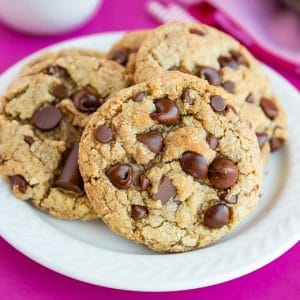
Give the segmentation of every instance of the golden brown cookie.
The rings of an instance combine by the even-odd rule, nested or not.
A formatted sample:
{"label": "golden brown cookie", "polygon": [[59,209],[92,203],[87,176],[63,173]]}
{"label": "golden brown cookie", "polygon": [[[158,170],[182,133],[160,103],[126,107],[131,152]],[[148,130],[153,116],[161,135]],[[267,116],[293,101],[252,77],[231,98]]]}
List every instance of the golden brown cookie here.
{"label": "golden brown cookie", "polygon": [[158,74],[168,70],[178,70],[182,72],[192,74],[206,80],[211,84],[222,88],[233,94],[236,100],[236,105],[241,108],[242,115],[250,120],[255,129],[263,153],[264,161],[267,162],[269,153],[278,150],[284,145],[288,133],[286,117],[282,107],[273,92],[270,84],[258,61],[235,39],[211,27],[200,24],[172,22],[161,26],[149,33],[139,50],[136,59],[136,71],[134,76],[135,82],[142,82],[149,79]]}
{"label": "golden brown cookie", "polygon": [[36,207],[58,218],[69,219],[92,219],[97,217],[90,204],[84,192],[82,179],[79,172],[77,159],[78,155],[79,140],[83,129],[91,115],[95,111],[110,97],[129,84],[125,69],[115,62],[93,56],[83,56],[77,55],[55,55],[35,63],[28,69],[24,75],[14,81],[3,96],[0,119],[0,172],[8,177],[13,191],[18,198],[25,200],[31,200]]}
{"label": "golden brown cookie", "polygon": [[221,238],[245,218],[257,203],[262,177],[262,162],[259,148],[254,131],[247,120],[241,119],[234,103],[232,95],[209,84],[205,81],[189,75],[174,71],[164,73],[147,82],[136,85],[121,91],[102,106],[93,116],[85,129],[81,139],[79,154],[79,164],[86,192],[96,212],[113,231],[127,238],[146,245],[153,250],[164,252],[182,252],[206,246]]}

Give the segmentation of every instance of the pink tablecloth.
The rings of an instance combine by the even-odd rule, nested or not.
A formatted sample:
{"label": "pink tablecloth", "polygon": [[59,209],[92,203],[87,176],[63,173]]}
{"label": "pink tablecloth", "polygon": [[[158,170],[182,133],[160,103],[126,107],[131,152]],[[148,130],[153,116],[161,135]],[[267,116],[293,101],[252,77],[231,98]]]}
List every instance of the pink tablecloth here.
{"label": "pink tablecloth", "polygon": [[[15,250],[0,238],[0,299],[29,299],[33,300],[38,299],[46,300],[51,299],[132,299],[152,299],[155,295],[155,299],[173,300],[180,299],[228,299],[232,300],[251,299],[300,299],[299,279],[300,275],[300,242],[285,254],[275,261],[263,268],[239,279],[212,287],[183,292],[154,294],[148,293],[136,293],[109,289],[90,285],[73,280],[53,272],[35,263]],[[11,31],[0,24],[0,73],[16,61],[38,49],[67,38],[98,32],[140,28],[150,28],[157,24],[146,16],[144,9],[144,1],[130,1],[116,0],[106,0],[96,17],[87,25],[79,31],[63,36],[52,38],[36,38],[22,35]],[[300,88],[300,80],[291,74],[283,74],[288,78]]]}

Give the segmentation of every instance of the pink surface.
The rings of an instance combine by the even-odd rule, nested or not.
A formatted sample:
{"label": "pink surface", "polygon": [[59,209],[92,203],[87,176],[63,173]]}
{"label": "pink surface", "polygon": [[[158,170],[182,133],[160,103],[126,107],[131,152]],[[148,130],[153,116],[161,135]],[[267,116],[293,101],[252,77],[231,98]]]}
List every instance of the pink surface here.
{"label": "pink surface", "polygon": [[[278,0],[268,1],[250,0],[246,0],[242,2],[238,0],[228,0],[224,3],[218,0],[177,0],[183,3],[189,4],[187,7],[190,13],[204,23],[218,27],[231,34],[238,39],[259,59],[263,61],[281,73],[299,88],[300,84],[300,43],[298,37],[300,22],[300,15],[279,4]],[[189,5],[194,3],[196,5]]]}
{"label": "pink surface", "polygon": [[[171,293],[136,293],[109,289],[90,285],[73,280],[53,272],[35,263],[15,250],[0,238],[0,299],[11,299],[15,300],[22,299],[41,299],[45,300],[52,299],[129,299],[133,300],[142,297],[147,300],[151,298],[168,300],[185,299],[228,299],[232,300],[239,299],[300,299],[300,292],[299,280],[300,274],[300,242],[285,254],[270,264],[259,270],[243,277],[220,285],[191,291]],[[134,1],[106,0],[97,15],[90,23],[80,30],[67,35],[51,38],[38,38],[22,35],[9,30],[0,24],[0,73],[17,61],[27,55],[45,46],[70,38],[92,33],[119,30],[127,30],[139,28],[151,28],[157,24],[145,14],[144,7],[145,0]],[[300,80],[297,76],[279,71],[300,88]]]}
{"label": "pink surface", "polygon": [[300,19],[299,14],[288,8],[278,1],[244,0],[245,1],[235,0],[228,0],[225,2],[217,0],[179,0],[183,3],[189,4],[206,2],[209,3],[218,9],[214,16],[215,21],[237,36],[249,46],[256,44],[263,48],[277,57],[285,60],[289,68],[295,71],[300,67],[300,46],[299,33]]}

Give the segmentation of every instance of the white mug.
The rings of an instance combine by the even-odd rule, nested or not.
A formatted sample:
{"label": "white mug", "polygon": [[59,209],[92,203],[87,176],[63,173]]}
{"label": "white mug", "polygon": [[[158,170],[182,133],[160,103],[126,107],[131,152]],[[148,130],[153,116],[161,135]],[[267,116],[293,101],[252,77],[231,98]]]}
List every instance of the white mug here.
{"label": "white mug", "polygon": [[64,33],[73,30],[81,25],[89,19],[101,4],[102,0],[0,0],[0,20],[8,26],[14,28],[15,30],[31,34],[42,35],[50,35]]}

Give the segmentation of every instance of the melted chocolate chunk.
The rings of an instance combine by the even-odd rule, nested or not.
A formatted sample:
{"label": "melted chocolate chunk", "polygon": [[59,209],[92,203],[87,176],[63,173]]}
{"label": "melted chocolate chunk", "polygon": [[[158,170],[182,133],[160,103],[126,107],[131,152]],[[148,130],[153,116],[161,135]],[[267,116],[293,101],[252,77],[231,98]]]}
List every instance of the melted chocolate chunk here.
{"label": "melted chocolate chunk", "polygon": [[265,133],[256,133],[258,143],[261,149],[265,144],[267,141],[268,143],[269,137],[266,133]]}
{"label": "melted chocolate chunk", "polygon": [[199,35],[199,36],[203,36],[206,34],[201,30],[196,28],[192,28],[188,31],[192,34]]}
{"label": "melted chocolate chunk", "polygon": [[190,105],[194,104],[193,103],[192,99],[190,97],[190,91],[187,89],[185,89],[182,94],[181,98],[183,101],[184,102]]}
{"label": "melted chocolate chunk", "polygon": [[231,187],[238,181],[239,173],[238,175],[238,170],[234,162],[231,160],[227,158],[223,157],[218,157],[210,164],[208,172],[208,176],[213,186],[218,189],[226,189]]}
{"label": "melted chocolate chunk", "polygon": [[206,139],[207,143],[208,143],[210,148],[213,150],[214,150],[218,147],[219,141],[214,135],[210,134],[209,134]]}
{"label": "melted chocolate chunk", "polygon": [[232,195],[225,193],[226,194],[221,194],[220,197],[220,199],[230,204],[236,204],[237,202],[237,200],[238,196],[236,195]]}
{"label": "melted chocolate chunk", "polygon": [[223,98],[217,95],[215,96],[210,97],[210,104],[214,111],[217,112],[223,112],[225,110],[226,106],[226,104]]}
{"label": "melted chocolate chunk", "polygon": [[33,137],[29,136],[24,136],[24,140],[27,144],[31,146],[34,142],[35,141]]}
{"label": "melted chocolate chunk", "polygon": [[138,134],[137,136],[137,140],[142,143],[146,145],[148,149],[154,153],[158,153],[162,151],[163,147],[163,138],[161,132],[158,130],[154,130],[144,134]]}
{"label": "melted chocolate chunk", "polygon": [[107,143],[111,141],[113,136],[111,128],[105,125],[101,125],[96,129],[95,134],[95,139],[102,143]]}
{"label": "melted chocolate chunk", "polygon": [[215,86],[219,86],[221,83],[221,78],[219,72],[215,69],[211,67],[203,66],[202,65],[199,69],[198,76],[201,78],[206,80],[211,84]]}
{"label": "melted chocolate chunk", "polygon": [[140,220],[146,217],[147,217],[148,213],[148,209],[144,206],[138,205],[132,205],[131,208],[131,218],[135,220]]}
{"label": "melted chocolate chunk", "polygon": [[96,111],[101,104],[101,102],[99,99],[98,95],[90,89],[89,88],[85,88],[73,94],[73,102],[77,110],[84,113],[91,113]]}
{"label": "melted chocolate chunk", "polygon": [[161,181],[159,187],[158,185],[158,190],[156,194],[152,195],[155,200],[159,200],[164,204],[170,200],[172,198],[176,196],[176,189],[174,185],[173,185],[171,181],[168,177],[164,176]]}
{"label": "melted chocolate chunk", "polygon": [[108,169],[106,172],[107,177],[108,177],[113,185],[120,189],[128,189],[130,186],[132,182],[133,173],[133,169],[131,165],[127,164],[118,164]]}
{"label": "melted chocolate chunk", "polygon": [[52,91],[51,91],[52,93],[56,98],[61,100],[62,99],[66,98],[68,94],[68,88],[63,84],[57,84],[52,87]]}
{"label": "melted chocolate chunk", "polygon": [[129,56],[131,52],[131,50],[127,48],[123,47],[125,48],[120,48],[115,50],[110,54],[109,59],[115,61],[120,64],[125,66],[127,64]]}
{"label": "melted chocolate chunk", "polygon": [[224,82],[223,81],[222,85],[224,89],[230,93],[234,93],[235,89],[235,85],[234,82],[233,82],[229,80]]}
{"label": "melted chocolate chunk", "polygon": [[180,116],[179,110],[175,102],[167,98],[162,98],[155,101],[156,111],[151,113],[150,117],[155,120],[162,124],[167,125],[171,125],[175,123],[179,120]]}
{"label": "melted chocolate chunk", "polygon": [[140,180],[140,184],[142,191],[146,191],[151,185],[151,183],[149,179],[143,174],[141,174],[139,180]]}
{"label": "melted chocolate chunk", "polygon": [[221,68],[228,67],[233,68],[231,69],[237,70],[238,68],[238,64],[234,58],[230,56],[220,56],[218,60],[221,67]]}
{"label": "melted chocolate chunk", "polygon": [[53,66],[49,66],[46,71],[49,75],[51,75],[63,78],[67,78],[69,76],[67,70],[59,66],[55,65]]}
{"label": "melted chocolate chunk", "polygon": [[277,107],[275,103],[269,99],[264,97],[260,99],[260,105],[265,114],[269,119],[273,120],[277,117],[279,112]]}
{"label": "melted chocolate chunk", "polygon": [[11,187],[13,189],[15,187],[17,187],[18,191],[23,194],[25,194],[27,187],[27,182],[23,176],[19,175],[14,175],[9,178]]}
{"label": "melted chocolate chunk", "polygon": [[270,140],[270,144],[271,152],[273,152],[277,151],[283,147],[285,143],[285,139],[280,138],[276,137],[272,137]]}
{"label": "melted chocolate chunk", "polygon": [[206,161],[204,157],[202,155],[192,151],[187,151],[182,154],[180,161],[180,164],[183,171],[195,178],[198,179],[204,178],[207,174],[208,170],[208,166]]}
{"label": "melted chocolate chunk", "polygon": [[83,182],[79,169],[78,163],[78,159],[79,143],[75,143],[69,153],[65,162],[62,170],[60,174],[55,183],[55,185],[69,191],[79,193],[83,191]]}
{"label": "melted chocolate chunk", "polygon": [[207,227],[212,228],[219,228],[230,223],[231,213],[229,207],[224,204],[218,204],[209,208],[206,212],[204,218],[204,223]]}
{"label": "melted chocolate chunk", "polygon": [[242,64],[243,65],[248,66],[248,63],[246,59],[239,51],[231,50],[230,53],[232,57],[238,64]]}
{"label": "melted chocolate chunk", "polygon": [[47,106],[36,111],[34,112],[32,120],[34,125],[39,129],[43,131],[49,131],[54,129],[59,125],[62,120],[63,116],[63,114],[59,108],[51,106]]}

